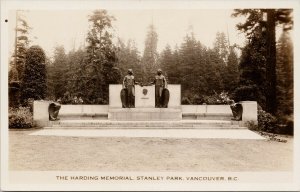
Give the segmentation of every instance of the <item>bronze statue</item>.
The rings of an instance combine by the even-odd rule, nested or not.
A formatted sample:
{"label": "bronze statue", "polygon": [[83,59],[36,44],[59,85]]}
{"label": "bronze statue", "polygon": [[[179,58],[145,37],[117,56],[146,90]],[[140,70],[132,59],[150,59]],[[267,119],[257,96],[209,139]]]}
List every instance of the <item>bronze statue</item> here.
{"label": "bronze statue", "polygon": [[231,120],[240,121],[242,120],[243,109],[242,104],[238,103],[236,103],[233,101],[232,103],[231,101],[230,107],[232,111],[233,117]]}
{"label": "bronze statue", "polygon": [[49,104],[48,111],[49,115],[49,119],[50,121],[54,121],[59,120],[58,115],[59,111],[61,107],[60,103],[56,102],[52,102]]}
{"label": "bronze statue", "polygon": [[158,108],[167,107],[169,98],[169,92],[167,88],[167,83],[166,79],[164,75],[162,75],[162,70],[160,69],[157,70],[157,75],[155,76],[155,80],[150,84],[154,84],[155,86],[155,107]]}
{"label": "bronze statue", "polygon": [[128,74],[124,77],[123,84],[123,88],[121,92],[121,97],[122,105],[123,109],[124,107],[129,108],[134,108],[135,106],[135,84],[137,84],[137,83],[134,78],[132,69],[128,69]]}

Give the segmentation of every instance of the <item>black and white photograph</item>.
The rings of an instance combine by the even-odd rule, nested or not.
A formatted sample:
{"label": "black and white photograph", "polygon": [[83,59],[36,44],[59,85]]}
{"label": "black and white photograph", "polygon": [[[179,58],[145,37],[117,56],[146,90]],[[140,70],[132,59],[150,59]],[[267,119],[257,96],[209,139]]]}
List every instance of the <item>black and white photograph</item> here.
{"label": "black and white photograph", "polygon": [[299,50],[299,40],[297,36],[299,1],[271,1],[271,5],[263,1],[249,7],[250,0],[239,4],[222,1],[209,2],[203,1],[48,1],[33,1],[1,0],[1,114],[1,190],[74,190],[89,191],[98,190],[216,190],[288,190],[293,191],[300,190],[298,179],[299,142],[296,119],[297,77],[295,64],[298,60],[294,50]]}

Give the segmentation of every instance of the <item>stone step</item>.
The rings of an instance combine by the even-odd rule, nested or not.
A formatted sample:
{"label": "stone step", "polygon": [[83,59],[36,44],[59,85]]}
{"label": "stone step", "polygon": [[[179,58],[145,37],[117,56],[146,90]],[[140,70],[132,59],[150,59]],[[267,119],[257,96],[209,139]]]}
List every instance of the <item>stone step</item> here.
{"label": "stone step", "polygon": [[182,110],[179,108],[110,108],[109,111],[108,119],[110,120],[121,121],[158,121],[181,120],[182,118]]}
{"label": "stone step", "polygon": [[134,129],[141,130],[163,130],[167,130],[171,129],[176,130],[192,130],[199,129],[203,130],[207,129],[211,130],[218,129],[223,129],[221,130],[228,129],[238,130],[243,129],[249,129],[246,127],[231,126],[225,127],[227,126],[221,127],[222,126],[214,127],[204,127],[206,126],[198,127],[197,126],[191,127],[119,127],[109,127],[95,126],[89,127],[87,126],[83,127],[77,126],[79,127],[65,126],[53,126],[51,127],[44,127],[44,129],[87,129],[85,130],[91,129],[95,129],[112,130],[116,130],[120,129],[125,130],[130,130]]}
{"label": "stone step", "polygon": [[100,127],[125,128],[133,128],[137,127],[138,128],[142,127],[145,128],[149,127],[156,128],[171,128],[169,127],[176,128],[183,128],[181,127],[188,128],[207,128],[220,127],[229,128],[227,127],[234,128],[239,128],[239,122],[235,121],[215,120],[191,120],[169,121],[119,121],[99,120],[59,120],[61,121],[57,121],[51,122],[52,127],[97,127],[102,128]]}
{"label": "stone step", "polygon": [[[108,118],[108,114],[62,114],[58,117],[62,120],[107,120]],[[186,114],[182,114],[182,119],[187,120],[230,120],[234,117],[230,114],[212,114],[202,115]]]}
{"label": "stone step", "polygon": [[[58,117],[62,120],[108,120],[108,115],[92,115],[88,116],[84,115],[63,115]],[[230,120],[234,117],[230,116],[204,116],[206,117],[200,116],[193,116],[189,115],[187,116],[183,115],[182,118],[184,120]]]}

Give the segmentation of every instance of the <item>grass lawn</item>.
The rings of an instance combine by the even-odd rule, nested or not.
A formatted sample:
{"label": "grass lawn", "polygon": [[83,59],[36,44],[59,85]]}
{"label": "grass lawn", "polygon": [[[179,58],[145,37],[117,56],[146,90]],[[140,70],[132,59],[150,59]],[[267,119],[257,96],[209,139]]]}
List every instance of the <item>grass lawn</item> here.
{"label": "grass lawn", "polygon": [[29,134],[38,130],[9,130],[9,170],[22,171],[121,171],[218,171],[292,171],[293,165],[293,137],[284,137],[287,142],[280,142],[273,140],[246,140],[224,139],[185,139],[163,138],[142,138],[96,137],[69,137],[47,136],[34,136]]}

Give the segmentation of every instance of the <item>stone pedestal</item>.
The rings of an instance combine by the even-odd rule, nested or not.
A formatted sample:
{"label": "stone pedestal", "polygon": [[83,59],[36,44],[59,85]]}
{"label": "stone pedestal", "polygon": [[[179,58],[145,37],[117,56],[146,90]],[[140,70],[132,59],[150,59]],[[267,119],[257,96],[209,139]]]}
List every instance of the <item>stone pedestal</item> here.
{"label": "stone pedestal", "polygon": [[155,87],[153,86],[142,86],[144,87],[139,86],[135,86],[135,107],[138,108],[155,108]]}
{"label": "stone pedestal", "polygon": [[[135,107],[138,108],[143,108],[143,107],[147,108],[151,107],[155,107],[155,87],[153,86],[144,86],[142,87],[136,84],[135,89]],[[109,108],[122,108],[122,104],[120,96],[120,93],[122,89],[122,85],[120,84],[110,84],[109,87]],[[168,107],[171,108],[180,108],[181,106],[181,86],[179,85],[173,84],[169,84],[167,88],[169,89],[170,95]],[[147,93],[145,96],[143,93],[143,89],[147,89]]]}
{"label": "stone pedestal", "polygon": [[255,124],[259,123],[258,122],[257,106],[257,102],[255,101],[243,101],[239,102],[242,106],[243,107],[242,122],[243,125],[247,125],[247,122],[251,121],[252,122]]}
{"label": "stone pedestal", "polygon": [[40,100],[41,101],[36,100],[33,104],[33,119],[36,126],[40,127],[44,127],[48,126],[50,122],[49,119],[49,115],[48,108],[50,103],[51,103],[50,101],[46,101]]}
{"label": "stone pedestal", "polygon": [[109,85],[109,102],[108,119],[114,121],[149,121],[178,120],[182,120],[181,99],[181,92],[180,85],[167,85],[170,93],[169,103],[168,108],[155,108],[155,86],[144,86],[142,87],[138,85],[135,86],[135,108],[122,108],[122,105],[120,96],[120,92],[122,89],[122,85]]}

